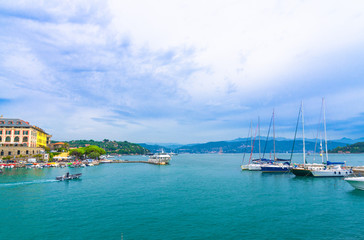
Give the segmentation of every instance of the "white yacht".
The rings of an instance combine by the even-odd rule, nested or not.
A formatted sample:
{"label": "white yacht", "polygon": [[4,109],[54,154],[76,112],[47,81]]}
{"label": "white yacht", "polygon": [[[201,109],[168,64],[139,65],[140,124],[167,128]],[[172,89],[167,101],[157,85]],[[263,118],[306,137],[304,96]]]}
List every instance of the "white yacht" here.
{"label": "white yacht", "polygon": [[148,160],[149,163],[160,165],[165,165],[169,164],[170,159],[171,161],[171,156],[169,154],[165,153],[162,151],[161,153],[157,153],[153,155],[150,156]]}
{"label": "white yacht", "polygon": [[241,169],[244,170],[249,170],[249,165],[241,165]]}
{"label": "white yacht", "polygon": [[312,175],[315,177],[346,177],[353,173],[351,169],[342,168],[341,165],[339,165],[329,166],[329,163],[325,169],[317,170],[311,170]]}
{"label": "white yacht", "polygon": [[248,165],[248,170],[251,171],[261,171],[261,166],[264,164],[258,163],[252,163]]}
{"label": "white yacht", "polygon": [[345,181],[349,183],[349,184],[355,188],[360,190],[364,190],[364,177],[348,177],[343,179],[345,180]]}

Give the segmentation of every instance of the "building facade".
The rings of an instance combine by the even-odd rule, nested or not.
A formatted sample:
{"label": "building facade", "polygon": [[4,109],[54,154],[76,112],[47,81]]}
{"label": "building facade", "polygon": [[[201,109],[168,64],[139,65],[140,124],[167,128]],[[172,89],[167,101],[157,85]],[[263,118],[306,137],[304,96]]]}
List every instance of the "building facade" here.
{"label": "building facade", "polygon": [[42,148],[46,147],[48,142],[50,142],[51,135],[47,134],[44,130],[38,127],[30,125],[29,122],[20,119],[4,118],[0,117],[0,156],[30,155],[35,154],[39,154],[43,150]]}

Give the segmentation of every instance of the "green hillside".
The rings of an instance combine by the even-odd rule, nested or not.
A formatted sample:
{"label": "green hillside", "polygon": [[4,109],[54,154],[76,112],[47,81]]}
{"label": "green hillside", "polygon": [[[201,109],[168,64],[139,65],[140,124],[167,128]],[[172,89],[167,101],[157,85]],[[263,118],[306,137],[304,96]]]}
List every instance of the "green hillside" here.
{"label": "green hillside", "polygon": [[84,147],[90,145],[95,145],[105,150],[107,154],[145,154],[149,152],[149,150],[137,144],[132,143],[125,141],[111,141],[107,139],[102,140],[104,141],[84,140],[79,140],[65,141],[65,143],[68,143],[70,148],[75,147]]}
{"label": "green hillside", "polygon": [[329,152],[332,153],[364,153],[364,142],[360,142],[353,144],[344,146],[342,147],[337,147],[331,151]]}

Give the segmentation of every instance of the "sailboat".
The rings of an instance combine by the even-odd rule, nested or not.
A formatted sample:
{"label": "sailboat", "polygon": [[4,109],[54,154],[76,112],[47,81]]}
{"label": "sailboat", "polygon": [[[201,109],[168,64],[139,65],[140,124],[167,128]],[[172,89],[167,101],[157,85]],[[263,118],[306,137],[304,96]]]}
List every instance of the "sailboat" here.
{"label": "sailboat", "polygon": [[244,161],[246,153],[247,146],[249,137],[251,138],[250,134],[252,130],[252,121],[250,124],[250,128],[248,133],[248,137],[247,137],[245,145],[245,149],[242,162],[241,169],[244,170],[249,170],[249,163],[245,165],[244,166]]}
{"label": "sailboat", "polygon": [[[301,114],[302,120],[302,125],[303,153],[303,164],[294,166],[291,170],[292,173],[297,176],[313,176],[311,171],[314,170],[318,170],[323,169],[324,164],[311,163],[307,163],[306,158],[305,142],[304,127],[304,117],[303,106],[303,102],[302,100],[300,110],[298,116],[296,128],[296,133],[297,131],[298,124],[299,122],[299,118]],[[322,148],[322,143],[321,146]],[[321,155],[322,157],[322,152]]]}
{"label": "sailboat", "polygon": [[259,121],[257,127],[255,134],[254,140],[252,142],[251,147],[252,145],[251,152],[249,160],[248,169],[250,171],[259,171],[261,170],[261,166],[260,161],[256,160],[258,159],[253,159],[252,161],[252,157],[254,149],[255,142],[257,131],[259,127]]}
{"label": "sailboat", "polygon": [[324,98],[322,99],[323,119],[324,131],[325,145],[326,165],[323,169],[317,169],[311,170],[312,175],[315,177],[344,177],[348,176],[353,173],[351,169],[347,169],[341,165],[346,165],[346,163],[344,162],[332,162],[328,161],[328,154],[327,141],[326,128],[325,109],[325,105]]}
{"label": "sailboat", "polygon": [[[259,148],[258,146],[259,152],[259,158],[255,159],[252,159],[251,162],[248,167],[250,171],[260,171],[263,164],[265,164],[265,159],[262,159],[261,154],[261,146],[260,125],[260,118],[258,117],[258,140]],[[253,152],[253,147],[252,150],[251,155]]]}
{"label": "sailboat", "polygon": [[268,159],[264,158],[268,141],[269,137],[270,130],[271,128],[274,115],[273,113],[271,120],[268,131],[267,137],[265,143],[264,152],[263,150],[263,155],[261,158],[261,153],[260,134],[260,118],[258,118],[258,132],[259,150],[259,158],[255,159],[253,159],[251,164],[248,165],[250,171],[261,171],[262,166],[266,166],[267,164],[271,164],[274,162],[270,159]]}
{"label": "sailboat", "polygon": [[273,145],[274,155],[273,160],[271,163],[267,163],[261,166],[261,171],[264,173],[286,173],[290,172],[291,167],[290,164],[290,160],[276,158],[275,145],[275,133],[274,114],[274,109],[273,111],[273,116],[272,114],[273,124]]}

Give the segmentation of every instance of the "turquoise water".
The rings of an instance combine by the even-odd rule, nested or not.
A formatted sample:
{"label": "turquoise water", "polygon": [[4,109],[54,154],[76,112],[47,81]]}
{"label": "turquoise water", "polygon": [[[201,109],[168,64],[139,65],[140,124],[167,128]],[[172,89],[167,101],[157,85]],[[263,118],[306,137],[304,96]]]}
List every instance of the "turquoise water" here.
{"label": "turquoise water", "polygon": [[[259,172],[242,172],[240,169],[242,154],[190,155],[174,156],[169,166],[160,166],[145,164],[108,164],[80,169],[16,169],[6,170],[0,178],[0,239],[155,239],[363,239],[364,230],[361,226],[364,221],[364,191],[355,190],[342,179],[327,178],[323,179],[299,178],[289,174],[263,174]],[[346,160],[349,165],[364,165],[364,155],[330,155],[330,160],[335,161]],[[68,182],[57,182],[53,180],[56,176],[63,174],[68,170],[72,173],[83,172],[82,179]],[[122,157],[129,160],[146,160],[145,156]],[[295,158],[296,162],[300,161],[301,155],[296,154]]]}

